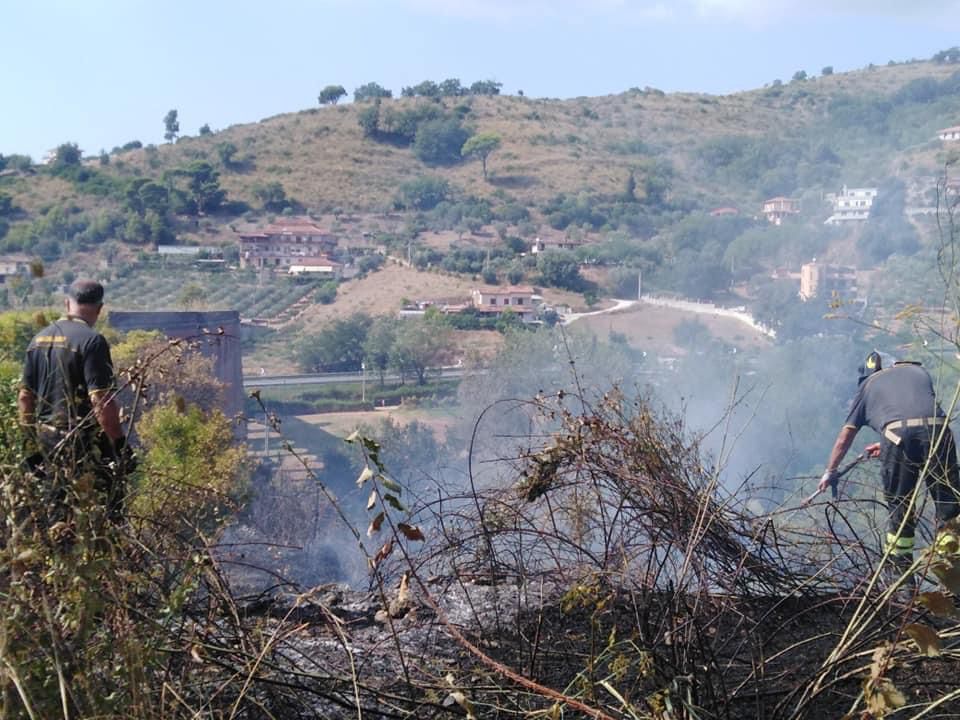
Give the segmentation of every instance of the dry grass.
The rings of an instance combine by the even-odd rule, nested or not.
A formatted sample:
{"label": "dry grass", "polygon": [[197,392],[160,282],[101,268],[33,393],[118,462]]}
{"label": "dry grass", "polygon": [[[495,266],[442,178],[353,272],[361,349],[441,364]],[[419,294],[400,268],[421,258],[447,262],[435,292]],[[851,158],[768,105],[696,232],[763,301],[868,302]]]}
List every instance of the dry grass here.
{"label": "dry grass", "polygon": [[773,343],[770,339],[741,322],[734,319],[642,304],[621,312],[583,318],[576,323],[587,328],[604,339],[614,332],[624,334],[632,347],[662,354],[682,355],[686,352],[674,344],[674,328],[683,321],[695,320],[703,323],[714,337],[742,348],[766,347]]}
{"label": "dry grass", "polygon": [[[237,170],[224,170],[220,181],[232,197],[259,206],[252,193],[255,184],[279,180],[289,195],[313,210],[338,207],[381,210],[390,205],[399,183],[422,174],[439,174],[467,193],[486,197],[503,188],[522,203],[539,204],[559,192],[619,193],[629,171],[643,156],[619,153],[614,146],[625,141],[644,141],[679,170],[675,189],[685,195],[698,189],[698,176],[690,171],[689,150],[697,144],[691,138],[709,138],[731,133],[764,135],[799,128],[821,117],[832,95],[889,92],[917,77],[944,78],[955,70],[954,66],[915,63],[850,72],[784,85],[776,98],[762,89],[723,96],[683,93],[664,95],[629,92],[602,97],[561,100],[506,96],[447,99],[447,108],[466,103],[471,109],[466,119],[479,130],[501,133],[504,145],[489,160],[491,182],[484,182],[479,163],[465,163],[453,168],[427,168],[409,150],[364,139],[357,123],[358,106],[349,104],[281,114],[255,123],[231,126],[208,137],[183,138],[175,144],[160,146],[152,159],[147,150],[135,150],[116,156],[106,171],[123,175],[155,174],[203,157],[217,163],[216,145],[231,141],[238,149],[236,159],[247,162]],[[15,190],[17,203],[33,211],[41,198],[74,196],[68,188],[55,188],[45,181],[36,201]],[[395,108],[409,107],[418,100],[398,99],[386,101]],[[75,197],[85,205],[93,200]]]}
{"label": "dry grass", "polygon": [[[343,283],[339,288],[336,302],[329,305],[312,305],[295,320],[314,327],[319,323],[359,313],[364,313],[373,316],[394,315],[400,310],[401,300],[418,301],[469,301],[473,289],[491,290],[496,287],[463,276],[417,270],[392,261],[378,271],[363,278]],[[585,309],[583,298],[578,294],[546,288],[542,293],[546,302],[553,304],[570,304],[576,308]]]}

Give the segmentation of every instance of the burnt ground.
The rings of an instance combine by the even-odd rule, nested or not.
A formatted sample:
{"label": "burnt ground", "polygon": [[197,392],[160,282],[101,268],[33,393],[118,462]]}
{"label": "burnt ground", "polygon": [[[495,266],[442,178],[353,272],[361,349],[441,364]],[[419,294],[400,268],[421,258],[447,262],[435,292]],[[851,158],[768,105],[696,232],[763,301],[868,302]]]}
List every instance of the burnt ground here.
{"label": "burnt ground", "polygon": [[[786,598],[691,597],[677,594],[606,592],[584,586],[550,590],[436,581],[426,587],[446,617],[446,624],[415,589],[411,601],[392,608],[397,617],[389,618],[377,593],[354,592],[343,586],[323,586],[306,595],[277,595],[246,607],[251,616],[269,616],[272,624],[296,628],[286,639],[284,655],[295,675],[301,672],[318,717],[357,717],[359,703],[364,718],[416,717],[464,717],[468,706],[480,717],[521,718],[536,710],[550,711],[556,701],[503,674],[497,662],[530,681],[559,692],[613,718],[808,718],[849,717],[910,717],[925,707],[929,718],[960,717],[960,699],[948,699],[957,686],[957,663],[946,639],[941,657],[924,657],[904,629],[918,623],[936,629],[946,638],[954,625],[935,618],[916,604],[869,603],[875,614],[841,658],[829,661],[857,610],[859,598],[836,595],[798,595]],[[876,689],[862,695],[879,647],[893,649],[874,688],[900,690],[905,707]],[[452,636],[450,626],[459,630],[486,658],[481,658]],[[567,704],[562,717],[590,717]]]}

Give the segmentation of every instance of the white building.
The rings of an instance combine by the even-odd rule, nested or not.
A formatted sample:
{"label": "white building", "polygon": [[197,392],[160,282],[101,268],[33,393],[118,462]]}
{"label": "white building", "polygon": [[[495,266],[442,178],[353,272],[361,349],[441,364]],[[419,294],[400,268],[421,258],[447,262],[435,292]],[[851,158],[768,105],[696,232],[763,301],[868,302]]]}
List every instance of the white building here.
{"label": "white building", "polygon": [[837,225],[849,222],[864,221],[868,219],[873,202],[878,192],[878,188],[848,188],[845,184],[839,194],[826,194],[825,199],[833,205],[833,213],[825,220],[825,224],[832,225]]}
{"label": "white building", "polygon": [[955,127],[946,128],[939,131],[938,136],[939,140],[947,142],[960,140],[960,126],[953,126]]}

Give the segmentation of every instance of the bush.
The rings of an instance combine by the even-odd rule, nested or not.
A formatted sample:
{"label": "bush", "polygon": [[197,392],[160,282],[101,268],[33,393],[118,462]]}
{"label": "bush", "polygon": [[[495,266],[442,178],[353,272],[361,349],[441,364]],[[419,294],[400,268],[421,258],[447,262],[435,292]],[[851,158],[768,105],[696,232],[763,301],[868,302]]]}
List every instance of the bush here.
{"label": "bush", "polygon": [[419,125],[416,131],[413,146],[414,154],[423,162],[429,165],[450,165],[459,163],[462,159],[460,151],[466,141],[471,135],[470,131],[464,128],[456,118],[446,118],[427,121]]}

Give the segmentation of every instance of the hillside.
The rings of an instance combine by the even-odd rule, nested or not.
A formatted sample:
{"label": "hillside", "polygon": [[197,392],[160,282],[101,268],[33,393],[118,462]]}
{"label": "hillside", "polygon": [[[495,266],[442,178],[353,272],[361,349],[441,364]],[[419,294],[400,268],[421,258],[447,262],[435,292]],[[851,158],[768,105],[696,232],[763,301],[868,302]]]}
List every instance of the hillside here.
{"label": "hillside", "polygon": [[[306,109],[155,147],[132,142],[98,158],[66,143],[49,166],[31,166],[21,158],[5,158],[0,176],[0,252],[41,258],[46,266],[45,279],[7,291],[6,305],[43,304],[59,282],[82,271],[119,283],[123,302],[149,308],[160,300],[146,292],[141,270],[157,244],[224,246],[228,263],[237,261],[236,235],[289,215],[308,215],[340,240],[337,260],[349,268],[370,251],[405,259],[420,269],[442,269],[426,276],[422,296],[444,296],[446,279],[457,273],[466,285],[524,283],[598,297],[634,296],[639,273],[647,290],[749,305],[763,321],[786,330],[782,338],[818,331],[812,310],[797,303],[795,291],[769,280],[774,270],[798,274],[800,265],[815,257],[855,266],[862,278],[907,254],[929,263],[937,229],[928,214],[950,153],[936,132],[960,122],[960,76],[954,63],[910,62],[786,82],[724,97],[634,88],[617,95],[563,100],[511,96],[407,97]],[[230,291],[201,280],[199,302],[218,307],[253,297],[258,315],[280,322],[340,316],[363,304],[347,283],[331,307],[313,306],[313,292],[246,277]],[[846,186],[880,188],[881,207],[868,222],[825,227],[831,209],[824,198]],[[546,255],[581,265],[565,277],[528,254],[539,237],[573,248]],[[769,224],[760,214],[765,198],[790,197],[798,210],[782,226]],[[498,138],[485,163],[460,158],[459,147],[470,133]],[[372,303],[377,309],[397,307],[400,296]]]}
{"label": "hillside", "polygon": [[[490,159],[491,182],[484,183],[478,162],[449,167],[427,167],[408,149],[365,139],[356,118],[366,103],[314,108],[264,119],[260,123],[233,126],[205,137],[184,137],[169,145],[112,153],[110,164],[97,169],[113,177],[158,177],[165,171],[202,158],[219,165],[217,145],[233,142],[237,149],[232,167],[221,167],[221,181],[229,196],[257,207],[254,186],[280,181],[289,196],[314,213],[333,209],[378,210],[393,203],[399,184],[420,174],[440,174],[467,195],[490,197],[505,193],[525,206],[541,206],[559,193],[615,194],[622,192],[628,171],[651,159],[668,160],[674,168],[673,195],[704,205],[754,203],[761,196],[745,187],[712,187],[698,171],[696,153],[707,142],[731,135],[827,142],[859,136],[858,142],[833,148],[851,172],[845,180],[849,185],[870,181],[880,174],[931,170],[929,147],[938,129],[955,123],[960,106],[956,96],[896,109],[901,116],[890,138],[882,142],[875,126],[857,125],[855,116],[845,128],[824,127],[838,111],[830,104],[847,97],[860,103],[889,96],[909,83],[924,79],[945,80],[956,70],[954,65],[916,62],[833,75],[725,96],[666,94],[653,90],[633,90],[614,96],[560,100],[500,96],[443,99],[443,107],[467,106],[466,121],[480,130],[499,133],[504,143]],[[83,210],[109,206],[111,202],[84,195],[60,180],[34,173],[26,177],[4,177],[3,188],[30,217],[52,203],[75,204]],[[398,111],[431,101],[402,97],[383,102]]]}

